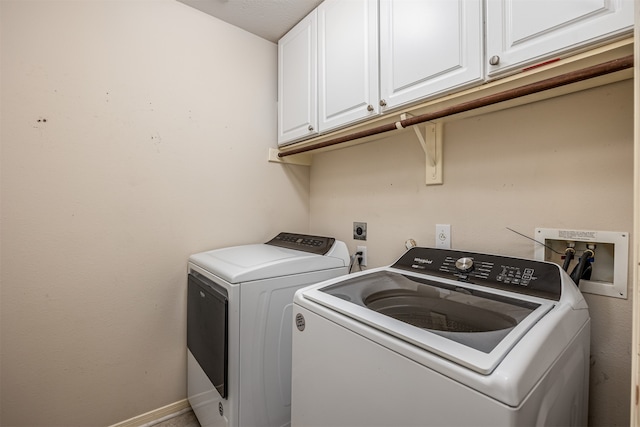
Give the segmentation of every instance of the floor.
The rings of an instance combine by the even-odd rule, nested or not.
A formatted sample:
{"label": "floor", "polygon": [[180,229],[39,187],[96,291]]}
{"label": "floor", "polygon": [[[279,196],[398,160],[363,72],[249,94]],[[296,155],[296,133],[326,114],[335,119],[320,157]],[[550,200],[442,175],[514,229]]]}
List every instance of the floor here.
{"label": "floor", "polygon": [[193,411],[189,410],[189,411],[176,417],[166,420],[157,424],[153,425],[153,427],[201,427]]}

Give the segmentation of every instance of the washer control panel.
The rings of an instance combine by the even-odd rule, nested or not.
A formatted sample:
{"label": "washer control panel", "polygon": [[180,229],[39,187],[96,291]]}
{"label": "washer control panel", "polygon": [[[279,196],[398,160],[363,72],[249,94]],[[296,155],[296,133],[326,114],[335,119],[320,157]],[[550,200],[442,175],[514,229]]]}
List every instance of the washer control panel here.
{"label": "washer control panel", "polygon": [[485,254],[441,249],[416,247],[407,251],[392,267],[465,282],[556,300],[560,300],[562,280],[559,266],[554,264],[538,261]]}
{"label": "washer control panel", "polygon": [[335,238],[282,232],[266,243],[270,245],[282,247],[321,255],[325,255],[331,248],[335,242]]}

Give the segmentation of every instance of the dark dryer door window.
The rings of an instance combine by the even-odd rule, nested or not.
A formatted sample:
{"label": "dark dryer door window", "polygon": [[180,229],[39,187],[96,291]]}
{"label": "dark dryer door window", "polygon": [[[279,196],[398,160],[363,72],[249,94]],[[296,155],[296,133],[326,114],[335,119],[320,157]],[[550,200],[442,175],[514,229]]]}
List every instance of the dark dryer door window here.
{"label": "dark dryer door window", "polygon": [[227,388],[228,370],[228,295],[226,291],[207,278],[197,273],[188,275],[187,340],[188,348],[222,397],[226,399],[228,392]]}

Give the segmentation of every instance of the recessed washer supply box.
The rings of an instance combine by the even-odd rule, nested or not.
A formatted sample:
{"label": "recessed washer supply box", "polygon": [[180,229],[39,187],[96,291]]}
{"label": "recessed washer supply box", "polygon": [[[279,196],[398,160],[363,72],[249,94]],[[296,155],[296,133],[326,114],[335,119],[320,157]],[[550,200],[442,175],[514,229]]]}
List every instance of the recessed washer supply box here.
{"label": "recessed washer supply box", "polygon": [[569,244],[573,244],[575,248],[575,259],[569,267],[569,273],[588,245],[595,245],[595,251],[592,276],[589,280],[582,279],[579,283],[581,292],[626,299],[627,295],[629,238],[629,233],[623,232],[563,229],[535,228],[535,234],[536,238],[535,259],[552,262],[562,265],[564,253]]}

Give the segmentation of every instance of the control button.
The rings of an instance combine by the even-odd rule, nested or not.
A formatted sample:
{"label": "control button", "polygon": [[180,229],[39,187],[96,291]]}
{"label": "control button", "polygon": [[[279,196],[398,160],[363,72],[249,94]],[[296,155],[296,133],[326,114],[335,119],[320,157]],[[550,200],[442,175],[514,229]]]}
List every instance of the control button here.
{"label": "control button", "polygon": [[472,270],[474,265],[473,263],[473,259],[469,257],[464,257],[457,260],[456,259],[455,265],[458,270],[462,272],[467,272]]}

